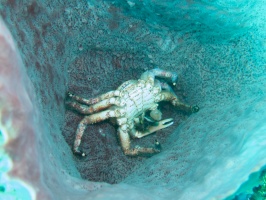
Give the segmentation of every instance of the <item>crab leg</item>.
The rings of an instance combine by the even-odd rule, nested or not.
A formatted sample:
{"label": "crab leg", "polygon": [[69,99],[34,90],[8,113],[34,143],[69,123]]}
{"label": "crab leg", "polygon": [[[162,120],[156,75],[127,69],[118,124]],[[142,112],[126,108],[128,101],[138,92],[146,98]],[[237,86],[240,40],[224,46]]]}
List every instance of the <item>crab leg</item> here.
{"label": "crab leg", "polygon": [[79,150],[80,142],[81,144],[81,139],[87,126],[87,125],[96,123],[107,119],[111,117],[118,117],[117,112],[116,112],[112,110],[109,110],[105,111],[95,114],[89,116],[85,116],[81,121],[78,126],[77,130],[76,131],[75,142],[74,140],[73,150],[74,154],[79,154],[77,155],[85,156],[85,153]]}
{"label": "crab leg", "polygon": [[167,91],[162,91],[160,95],[159,94],[156,100],[156,102],[165,101],[170,101],[172,105],[180,110],[184,111],[188,113],[191,113],[198,112],[199,108],[198,106],[191,106],[181,102],[175,94],[171,92]]}
{"label": "crab leg", "polygon": [[164,70],[157,68],[155,69],[149,70],[143,73],[141,77],[141,79],[146,80],[149,78],[147,77],[153,77],[151,78],[155,79],[155,77],[164,78],[169,80],[175,85],[176,82],[178,77],[177,78],[177,74],[174,72],[172,72]]}
{"label": "crab leg", "polygon": [[140,156],[138,155],[145,156],[151,156],[160,152],[161,151],[161,147],[159,142],[156,141],[155,143],[155,147],[153,148],[149,148],[139,147],[131,148],[130,145],[130,138],[128,133],[127,130],[122,130],[120,127],[118,130],[118,133],[120,141],[124,154],[128,156]]}
{"label": "crab leg", "polygon": [[85,115],[89,114],[89,107],[87,105],[83,105],[77,102],[67,102],[66,105],[72,109],[80,113]]}
{"label": "crab leg", "polygon": [[173,124],[173,120],[174,119],[171,118],[167,119],[156,122],[157,123],[156,126],[151,126],[153,125],[148,126],[145,131],[138,131],[134,128],[135,127],[131,125],[130,133],[133,138],[141,138],[145,136],[149,135],[159,130],[163,129],[172,125]]}
{"label": "crab leg", "polygon": [[[189,113],[191,109],[190,106],[183,103],[179,100],[177,96],[174,92],[172,88],[168,83],[161,81],[160,82],[161,88],[165,90],[165,91],[162,92],[162,95],[165,95],[165,101],[171,101],[172,104],[179,109]],[[164,101],[163,99],[162,101]]]}
{"label": "crab leg", "polygon": [[71,102],[67,103],[68,106],[77,111],[81,113],[82,114],[91,114],[105,109],[106,108],[110,107],[111,105],[122,106],[125,104],[118,98],[109,98],[111,99],[106,99],[95,104],[90,106],[79,104],[81,103],[75,102]]}
{"label": "crab leg", "polygon": [[172,88],[168,83],[161,81],[160,80],[160,85],[162,89],[172,93],[175,95],[175,94]]}
{"label": "crab leg", "polygon": [[95,98],[87,99],[80,97],[69,92],[67,93],[68,97],[69,97],[74,100],[80,103],[87,105],[91,105],[99,102],[105,99],[107,99],[113,97],[118,97],[120,93],[118,90],[113,90],[115,91],[111,91],[101,95]]}

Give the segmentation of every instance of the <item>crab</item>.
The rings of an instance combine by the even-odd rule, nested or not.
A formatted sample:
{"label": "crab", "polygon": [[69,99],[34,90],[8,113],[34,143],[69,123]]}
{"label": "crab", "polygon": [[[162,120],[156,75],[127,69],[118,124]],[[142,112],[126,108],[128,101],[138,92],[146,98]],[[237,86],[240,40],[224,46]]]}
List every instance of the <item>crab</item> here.
{"label": "crab", "polygon": [[[78,112],[85,115],[77,127],[73,149],[73,153],[82,156],[86,156],[85,152],[81,151],[79,147],[85,130],[88,125],[97,123],[110,118],[118,125],[118,136],[124,154],[128,156],[151,156],[160,152],[161,152],[161,144],[156,140],[154,147],[143,147],[137,146],[132,148],[130,142],[130,136],[133,138],[141,138],[149,135],[159,130],[166,128],[173,124],[173,119],[171,118],[162,120],[162,114],[158,107],[158,103],[162,101],[168,101],[177,109],[182,110],[188,113],[194,113],[199,111],[199,107],[197,105],[191,106],[181,102],[168,83],[176,84],[178,74],[157,68],[144,72],[138,80],[129,80],[125,82],[116,89],[101,95],[95,98],[87,99],[80,97],[69,92],[67,94],[70,101],[66,102],[68,106]],[[151,122],[144,126],[142,130],[137,128],[146,121]]]}

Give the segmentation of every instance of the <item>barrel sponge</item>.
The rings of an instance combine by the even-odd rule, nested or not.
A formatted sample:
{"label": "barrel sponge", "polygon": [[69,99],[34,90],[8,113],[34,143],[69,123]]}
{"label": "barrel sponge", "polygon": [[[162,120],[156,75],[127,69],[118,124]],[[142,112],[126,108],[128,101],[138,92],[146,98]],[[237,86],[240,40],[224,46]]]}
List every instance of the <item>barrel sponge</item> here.
{"label": "barrel sponge", "polygon": [[[79,199],[195,199],[200,200],[232,198],[239,194],[246,196],[252,192],[252,186],[246,187],[253,173],[262,169],[265,164],[266,99],[265,60],[265,3],[256,0],[226,1],[161,1],[157,0],[103,1],[63,1],[14,1],[8,0],[1,3],[0,12],[11,34],[1,20],[0,27],[0,134],[1,155],[7,164],[0,179],[6,182],[0,185],[0,199],[4,194],[7,200],[15,191],[20,191],[19,196],[26,190],[25,199]],[[131,158],[124,155],[116,137],[116,128],[107,122],[96,124],[87,128],[81,146],[88,154],[87,158],[81,159],[73,155],[71,150],[77,125],[83,116],[66,109],[64,103],[66,91],[70,91],[80,96],[88,98],[113,90],[125,81],[138,78],[143,72],[157,67],[177,72],[178,80],[172,88],[181,100],[192,105],[197,104],[201,108],[199,112],[189,116],[177,111],[167,103],[161,103],[158,108],[162,113],[162,119],[173,117],[175,123],[171,126],[139,140],[132,140],[132,145],[151,146],[156,138],[162,145],[162,152],[150,158]]]}

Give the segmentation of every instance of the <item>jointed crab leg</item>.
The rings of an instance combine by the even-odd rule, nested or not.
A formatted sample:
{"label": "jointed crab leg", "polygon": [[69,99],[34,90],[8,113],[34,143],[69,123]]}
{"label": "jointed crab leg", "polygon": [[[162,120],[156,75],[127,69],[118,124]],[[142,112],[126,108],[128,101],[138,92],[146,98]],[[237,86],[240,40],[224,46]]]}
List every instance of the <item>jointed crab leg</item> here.
{"label": "jointed crab leg", "polygon": [[127,131],[120,128],[118,129],[118,133],[120,141],[124,154],[130,156],[136,156],[140,155],[145,156],[151,156],[155,154],[160,152],[160,143],[158,142],[155,143],[155,147],[153,148],[149,148],[139,147],[131,148],[130,145],[130,137]]}
{"label": "jointed crab leg", "polygon": [[120,93],[119,91],[115,90],[113,91],[111,91],[101,95],[95,98],[87,99],[80,97],[71,93],[68,93],[68,96],[74,100],[75,100],[80,103],[87,105],[91,105],[99,102],[105,99],[107,99],[113,97],[118,97]]}
{"label": "jointed crab leg", "polygon": [[188,113],[193,113],[194,111],[194,107],[191,106],[183,103],[180,101],[174,93],[167,91],[163,91],[158,97],[157,101],[159,102],[160,101],[167,101],[171,102],[171,104],[175,107]]}
{"label": "jointed crab leg", "polygon": [[86,105],[81,104],[77,102],[67,102],[66,105],[76,111],[80,113],[85,115],[90,114],[89,109],[90,108]]}
{"label": "jointed crab leg", "polygon": [[89,106],[80,104],[81,103],[75,102],[71,102],[67,103],[68,106],[77,111],[83,114],[91,114],[105,109],[113,105],[120,106],[122,106],[124,103],[119,100],[121,99],[117,98],[114,98],[114,97],[112,98],[103,100],[93,105]]}
{"label": "jointed crab leg", "polygon": [[87,125],[96,123],[107,119],[111,117],[117,117],[118,115],[116,111],[114,110],[109,110],[105,111],[95,114],[89,116],[85,116],[81,121],[78,126],[76,133],[73,149],[73,151],[75,154],[79,154],[83,156],[85,156],[85,153],[84,153],[79,150],[80,142],[81,144],[81,139],[85,130],[87,126]]}

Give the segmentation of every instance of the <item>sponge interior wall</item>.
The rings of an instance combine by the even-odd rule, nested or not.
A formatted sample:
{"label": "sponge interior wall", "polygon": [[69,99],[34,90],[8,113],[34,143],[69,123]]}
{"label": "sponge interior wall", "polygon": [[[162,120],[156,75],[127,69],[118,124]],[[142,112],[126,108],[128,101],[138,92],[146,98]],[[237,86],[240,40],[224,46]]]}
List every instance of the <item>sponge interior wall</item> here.
{"label": "sponge interior wall", "polygon": [[[242,142],[236,134],[245,134],[244,130],[236,131],[242,119],[246,122],[253,118],[255,121],[249,125],[251,131],[260,139],[260,132],[256,132],[254,127],[262,130],[261,120],[263,115],[259,112],[255,115],[253,107],[257,107],[260,112],[264,101],[261,99],[265,93],[265,82],[263,78],[265,67],[265,48],[262,43],[265,32],[262,25],[263,19],[260,14],[264,6],[248,2],[241,10],[233,7],[228,13],[227,5],[223,5],[218,1],[207,4],[180,2],[180,4],[166,4],[155,1],[146,1],[142,4],[135,1],[131,3],[99,1],[82,2],[74,1],[69,2],[55,1],[4,1],[5,9],[1,8],[1,14],[9,26],[21,52],[29,76],[34,86],[38,104],[43,120],[41,127],[46,134],[42,135],[44,146],[40,151],[43,157],[49,152],[49,159],[75,177],[81,176],[89,180],[116,183],[123,182],[134,185],[149,183],[147,189],[160,183],[158,177],[162,177],[163,183],[167,185],[161,189],[171,189],[170,185],[175,182],[171,172],[174,165],[183,164],[175,174],[185,186],[191,184],[190,180],[197,179],[199,183],[208,172],[204,172],[204,161],[193,174],[194,159],[206,159],[215,169],[227,157],[231,158],[231,151],[240,151],[239,146],[248,140],[245,136]],[[114,89],[126,80],[137,79],[143,71],[157,67],[175,71],[179,74],[179,81],[175,91],[182,100],[190,104],[198,104],[202,111],[194,116],[185,116],[181,113],[175,112],[167,105],[163,105],[164,117],[174,117],[177,122],[175,126],[134,143],[142,145],[152,145],[155,138],[160,139],[164,147],[164,153],[154,158],[128,158],[123,155],[116,138],[115,128],[106,123],[102,123],[89,128],[84,137],[83,148],[90,154],[84,161],[73,157],[67,144],[72,145],[76,127],[82,116],[64,109],[64,101],[66,90],[85,97],[92,97]],[[228,145],[233,149],[224,156],[220,151],[224,146],[213,149],[214,154],[203,156],[221,140],[226,141],[221,145]],[[233,120],[235,124],[228,126],[220,122],[224,119]],[[240,111],[242,107],[251,110],[247,113]],[[213,164],[215,155],[222,159]],[[205,147],[211,140],[212,144],[211,148]],[[162,166],[166,159],[171,164]],[[251,170],[251,166],[246,168],[246,175]],[[151,177],[149,181],[142,177]],[[176,11],[180,11],[178,19]],[[161,174],[157,177],[155,171]],[[230,137],[226,134],[233,132]],[[163,177],[162,173],[169,173]],[[192,148],[196,153],[191,152]],[[167,140],[168,135],[171,140]]]}

